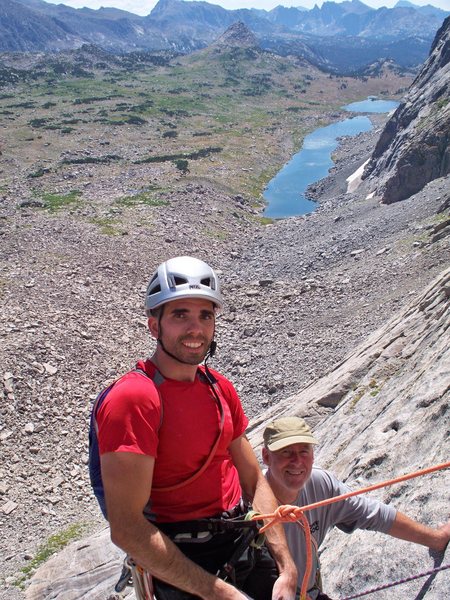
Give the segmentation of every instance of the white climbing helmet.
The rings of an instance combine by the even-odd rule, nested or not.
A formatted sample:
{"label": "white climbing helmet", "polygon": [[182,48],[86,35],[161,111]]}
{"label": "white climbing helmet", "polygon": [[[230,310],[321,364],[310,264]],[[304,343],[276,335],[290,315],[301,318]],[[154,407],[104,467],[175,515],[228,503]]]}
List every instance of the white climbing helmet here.
{"label": "white climbing helmet", "polygon": [[217,308],[221,309],[223,305],[218,278],[213,269],[206,263],[196,258],[185,256],[181,256],[166,261],[159,265],[152,277],[147,288],[145,306],[147,317],[151,316],[151,311],[170,301],[185,298],[200,298],[209,300],[214,303]]}

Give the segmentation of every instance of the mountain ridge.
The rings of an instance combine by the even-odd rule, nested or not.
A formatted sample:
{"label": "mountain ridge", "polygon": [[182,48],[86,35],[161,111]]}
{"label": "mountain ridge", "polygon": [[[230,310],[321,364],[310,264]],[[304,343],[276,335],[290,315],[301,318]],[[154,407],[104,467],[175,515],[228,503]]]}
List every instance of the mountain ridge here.
{"label": "mountain ridge", "polygon": [[[110,8],[92,9],[74,9],[61,4],[50,4],[41,0],[0,0],[5,9],[0,23],[0,51],[52,51],[78,47],[85,43],[94,43],[111,51],[124,52],[139,50],[171,50],[187,53],[205,47],[214,41],[236,20],[245,23],[259,39],[261,47],[267,46],[273,51],[297,53],[301,56],[305,44],[309,49],[309,60],[314,60],[316,65],[335,70],[356,70],[379,58],[393,58],[403,66],[411,67],[424,61],[435,33],[443,19],[450,13],[437,9],[423,13],[413,6],[402,6],[389,9],[373,9],[358,1],[341,3],[325,2],[320,9],[316,6],[309,11],[279,6],[269,12],[262,9],[244,9],[230,10],[205,2],[186,2],[182,0],[160,0],[147,16],[141,17],[128,12]],[[334,59],[341,54],[334,50],[351,46],[356,49],[350,65],[342,58]],[[403,53],[396,52],[388,46],[402,41]],[[19,22],[34,23],[35,27],[17,27]],[[323,58],[323,47],[330,49]]]}

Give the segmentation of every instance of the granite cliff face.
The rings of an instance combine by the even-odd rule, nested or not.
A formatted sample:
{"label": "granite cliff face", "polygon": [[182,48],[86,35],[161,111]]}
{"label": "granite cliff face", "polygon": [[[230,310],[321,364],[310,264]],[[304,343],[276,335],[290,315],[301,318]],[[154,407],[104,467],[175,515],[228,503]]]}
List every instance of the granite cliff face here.
{"label": "granite cliff face", "polygon": [[389,204],[408,198],[422,189],[428,182],[448,174],[450,169],[450,17],[445,20],[437,33],[428,58],[410,88],[404,100],[387,123],[380,137],[363,176],[372,184],[371,191],[382,198],[383,203]]}
{"label": "granite cliff face", "polygon": [[[262,441],[262,431],[268,419],[295,414],[304,417],[312,425],[320,443],[315,455],[315,462],[335,473],[355,490],[446,462],[448,457],[449,399],[449,380],[450,354],[448,342],[448,328],[450,324],[450,270],[447,269],[407,306],[373,334],[328,375],[253,420],[248,435],[254,447],[258,448]],[[333,598],[346,598],[381,585],[391,583],[438,568],[448,563],[450,548],[443,554],[430,552],[425,548],[381,534],[361,531],[346,536],[336,528],[327,538],[322,548],[322,564],[325,591]],[[436,526],[448,517],[447,508],[450,470],[446,469],[402,483],[389,486],[371,494],[421,522]],[[408,600],[415,599],[442,600],[450,595],[450,581],[445,572],[438,572],[409,583],[404,583],[369,596],[378,600],[393,598]]]}

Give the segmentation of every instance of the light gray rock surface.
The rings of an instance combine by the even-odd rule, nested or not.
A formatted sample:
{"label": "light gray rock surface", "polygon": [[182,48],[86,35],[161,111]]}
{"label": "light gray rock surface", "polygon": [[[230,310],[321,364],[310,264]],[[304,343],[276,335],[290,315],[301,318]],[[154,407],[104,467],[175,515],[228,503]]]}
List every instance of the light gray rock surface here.
{"label": "light gray rock surface", "polygon": [[[61,599],[68,600],[105,600],[114,595],[114,586],[120,575],[124,554],[110,542],[108,527],[86,539],[75,542],[53,557],[41,568],[34,575],[25,595],[27,600]],[[135,598],[134,593],[130,587],[122,597],[130,599]]]}
{"label": "light gray rock surface", "polygon": [[[249,436],[255,447],[261,443],[261,432],[267,419],[275,416],[296,414],[305,417],[314,427],[315,435],[321,442],[316,455],[316,463],[333,471],[355,490],[449,461],[450,401],[450,270],[447,270],[407,307],[366,340],[340,365],[327,376],[262,415],[254,424]],[[334,598],[346,596],[377,586],[421,573],[448,562],[444,557],[431,553],[425,548],[374,533],[358,532],[350,536],[335,530],[326,541],[322,556],[325,590]],[[384,502],[390,503],[409,516],[435,527],[449,518],[450,469],[440,471],[388,487],[372,493]],[[441,599],[450,597],[450,580],[447,571],[434,576],[376,593],[376,599],[396,598],[403,599],[419,598]]]}

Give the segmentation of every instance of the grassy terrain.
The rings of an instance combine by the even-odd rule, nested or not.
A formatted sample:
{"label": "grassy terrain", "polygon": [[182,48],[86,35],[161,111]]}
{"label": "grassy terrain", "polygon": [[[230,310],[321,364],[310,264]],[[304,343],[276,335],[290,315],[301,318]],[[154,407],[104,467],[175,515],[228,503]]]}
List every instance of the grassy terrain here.
{"label": "grassy terrain", "polygon": [[26,566],[22,568],[19,576],[14,584],[22,590],[26,582],[36,570],[41,565],[53,555],[64,548],[70,543],[81,538],[86,532],[87,528],[85,524],[76,523],[57,533],[49,537],[38,549],[33,559]]}
{"label": "grassy terrain", "polygon": [[139,195],[151,185],[169,191],[190,180],[208,181],[234,194],[241,194],[253,203],[258,200],[267,182],[300,146],[303,137],[318,126],[337,119],[339,107],[346,103],[374,94],[394,97],[411,82],[394,74],[370,79],[336,77],[321,72],[298,59],[283,58],[249,48],[220,49],[212,47],[188,56],[162,60],[150,55],[117,58],[81,50],[52,60],[36,61],[27,69],[15,69],[16,83],[4,83],[0,88],[0,113],[2,117],[0,171],[3,188],[9,189],[19,172],[29,186],[20,192],[27,198],[41,197],[51,211],[76,201],[70,196],[74,187],[80,191],[76,202],[87,200],[92,209],[97,200],[107,204],[127,198],[127,206],[162,201],[156,193],[144,199]]}

